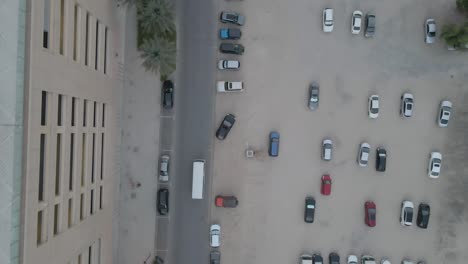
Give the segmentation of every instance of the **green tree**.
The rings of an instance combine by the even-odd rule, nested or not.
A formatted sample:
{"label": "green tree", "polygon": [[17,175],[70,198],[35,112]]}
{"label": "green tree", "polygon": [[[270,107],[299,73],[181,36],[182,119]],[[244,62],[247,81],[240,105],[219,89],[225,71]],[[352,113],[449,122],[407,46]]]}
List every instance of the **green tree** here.
{"label": "green tree", "polygon": [[168,35],[172,34],[175,30],[173,7],[172,3],[168,0],[140,0],[137,5],[137,9],[139,22],[139,30],[142,30],[144,35],[149,34],[158,34]]}
{"label": "green tree", "polygon": [[465,48],[468,43],[468,22],[463,25],[449,24],[444,26],[442,29],[442,32],[440,36],[444,39],[447,44],[447,45],[452,46],[456,48]]}
{"label": "green tree", "polygon": [[166,38],[163,38],[156,35],[152,39],[148,39],[144,41],[141,47],[141,57],[144,61],[143,62],[144,69],[157,73],[158,69],[161,75],[161,80],[165,80],[175,69],[176,65],[176,44]]}
{"label": "green tree", "polygon": [[468,0],[456,0],[456,4],[458,9],[462,11],[468,11]]}

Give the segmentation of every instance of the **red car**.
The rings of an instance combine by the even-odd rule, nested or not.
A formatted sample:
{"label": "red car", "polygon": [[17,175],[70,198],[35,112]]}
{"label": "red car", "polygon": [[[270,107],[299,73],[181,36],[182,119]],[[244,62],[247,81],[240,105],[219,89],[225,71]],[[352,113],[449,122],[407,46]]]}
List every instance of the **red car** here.
{"label": "red car", "polygon": [[322,195],[330,195],[331,191],[332,181],[330,176],[328,175],[323,175],[321,180],[322,182],[321,187],[321,191]]}
{"label": "red car", "polygon": [[376,225],[376,206],[374,202],[370,201],[366,201],[365,204],[365,223],[370,227],[375,227]]}
{"label": "red car", "polygon": [[215,205],[218,207],[225,207],[232,208],[237,207],[238,203],[238,199],[234,196],[225,196],[218,195],[215,199]]}

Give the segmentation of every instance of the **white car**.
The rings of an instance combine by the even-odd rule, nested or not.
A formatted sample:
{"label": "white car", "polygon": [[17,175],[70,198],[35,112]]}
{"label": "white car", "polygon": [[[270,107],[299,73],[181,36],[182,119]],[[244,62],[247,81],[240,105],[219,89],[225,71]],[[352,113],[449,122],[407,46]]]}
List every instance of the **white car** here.
{"label": "white car", "polygon": [[352,16],[351,31],[352,34],[359,34],[361,30],[361,26],[363,13],[361,11],[357,10],[355,11],[354,11]]}
{"label": "white car", "polygon": [[323,31],[327,33],[333,31],[334,26],[333,9],[331,8],[325,8],[323,11]]}
{"label": "white car", "polygon": [[221,228],[220,230],[220,225],[214,224],[210,226],[210,246],[216,248],[220,246],[220,238],[221,232],[220,234]]}
{"label": "white car", "polygon": [[433,179],[439,178],[441,169],[442,156],[441,153],[437,152],[432,152],[430,158],[428,168],[428,176],[431,178],[435,178]]}
{"label": "white car", "polygon": [[414,101],[414,96],[410,93],[404,93],[401,97],[401,103],[400,114],[404,117],[411,117],[413,113]]}
{"label": "white car", "polygon": [[379,113],[379,96],[377,95],[372,95],[369,97],[368,104],[368,113],[370,118],[374,119],[378,117]]}
{"label": "white car", "polygon": [[437,120],[439,127],[447,127],[449,122],[452,110],[452,103],[449,101],[445,100],[443,101],[442,101],[440,105],[439,112]]}
{"label": "white car", "polygon": [[322,143],[322,159],[326,161],[330,161],[332,158],[332,153],[333,143],[331,139],[324,139]]}
{"label": "white car", "polygon": [[222,70],[225,69],[239,69],[240,67],[240,62],[236,60],[219,60],[218,65],[218,69]]}
{"label": "white car", "polygon": [[382,258],[380,263],[383,264],[391,264],[391,263],[388,259],[384,257],[385,258]]}
{"label": "white car", "polygon": [[401,212],[400,221],[402,226],[411,226],[413,217],[414,205],[411,201],[406,201],[406,200],[402,202]]}
{"label": "white car", "polygon": [[357,162],[362,167],[366,167],[368,163],[370,152],[370,146],[368,143],[364,142],[360,144],[360,145]]}
{"label": "white car", "polygon": [[168,182],[169,180],[169,163],[170,157],[167,155],[162,155],[160,159],[160,164],[159,166],[160,170],[159,177],[159,181],[164,182]]}
{"label": "white car", "polygon": [[436,32],[436,24],[434,19],[430,18],[426,20],[425,25],[425,43],[430,44],[431,44],[435,42]]}
{"label": "white car", "polygon": [[353,255],[349,255],[347,260],[347,264],[356,264],[358,263],[358,259],[357,256]]}
{"label": "white car", "polygon": [[220,92],[241,92],[244,90],[243,86],[243,82],[235,81],[237,82],[219,81],[217,83],[217,91]]}

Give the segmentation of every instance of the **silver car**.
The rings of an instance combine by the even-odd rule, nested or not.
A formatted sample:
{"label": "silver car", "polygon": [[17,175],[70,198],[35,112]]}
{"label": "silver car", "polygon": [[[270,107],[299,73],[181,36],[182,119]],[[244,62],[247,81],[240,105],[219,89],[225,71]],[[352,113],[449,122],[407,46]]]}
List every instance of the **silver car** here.
{"label": "silver car", "polygon": [[404,117],[411,117],[413,113],[414,101],[414,96],[410,93],[404,93],[401,97],[401,105],[400,114]]}
{"label": "silver car", "polygon": [[167,155],[162,155],[160,159],[159,170],[160,168],[159,177],[159,181],[164,182],[168,182],[169,180],[169,163],[170,157]]}
{"label": "silver car", "polygon": [[315,110],[318,108],[319,104],[319,84],[316,82],[312,82],[311,86],[310,87],[310,93],[308,105],[310,110]]}
{"label": "silver car", "polygon": [[370,146],[368,143],[364,142],[362,144],[361,142],[359,149],[357,163],[362,167],[366,167],[368,164],[369,157],[370,153]]}
{"label": "silver car", "polygon": [[449,101],[445,100],[441,102],[440,106],[437,120],[439,127],[447,127],[449,122],[452,110],[452,103]]}
{"label": "silver car", "polygon": [[434,19],[430,18],[426,20],[425,25],[425,43],[430,44],[431,44],[435,42],[436,32],[436,24]]}
{"label": "silver car", "polygon": [[230,23],[235,24],[240,26],[244,25],[245,21],[245,17],[235,12],[223,11],[220,16],[220,21],[223,23]]}
{"label": "silver car", "polygon": [[322,159],[326,161],[330,161],[332,158],[332,153],[333,143],[331,139],[324,139],[322,143]]}

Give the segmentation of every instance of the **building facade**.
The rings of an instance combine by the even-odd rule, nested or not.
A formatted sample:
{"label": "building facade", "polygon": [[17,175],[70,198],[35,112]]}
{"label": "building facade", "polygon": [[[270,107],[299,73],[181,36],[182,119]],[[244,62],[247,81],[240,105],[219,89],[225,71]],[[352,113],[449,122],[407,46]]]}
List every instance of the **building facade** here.
{"label": "building facade", "polygon": [[113,0],[27,0],[26,31],[23,167],[22,226],[20,254],[20,263],[77,264],[89,264],[112,263],[112,222],[114,206],[113,197],[118,179],[117,156],[119,144],[118,110],[120,105],[120,83],[119,79],[120,47],[119,23],[117,8]]}

